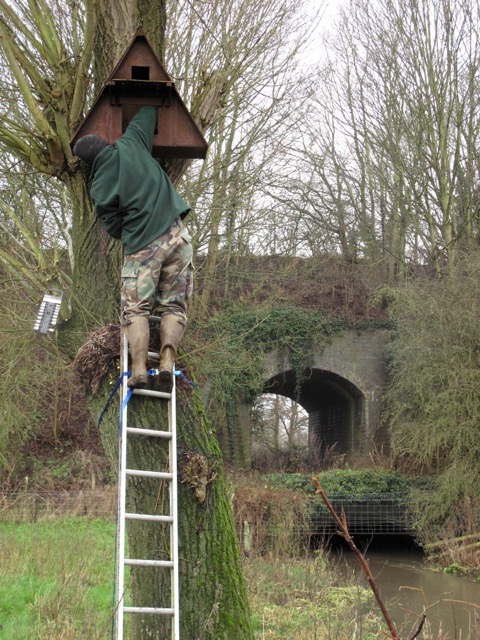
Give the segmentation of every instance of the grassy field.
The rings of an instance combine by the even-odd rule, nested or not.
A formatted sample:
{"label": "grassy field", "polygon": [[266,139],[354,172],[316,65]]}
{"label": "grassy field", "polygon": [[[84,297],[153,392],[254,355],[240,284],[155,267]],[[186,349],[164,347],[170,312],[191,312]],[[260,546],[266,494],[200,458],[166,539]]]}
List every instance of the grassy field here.
{"label": "grassy field", "polygon": [[91,640],[109,637],[113,576],[114,524],[105,521],[70,517],[52,521],[19,524],[9,523],[0,525],[0,640]]}
{"label": "grassy field", "polygon": [[[0,640],[108,640],[111,636],[111,611],[113,584],[115,525],[107,520],[76,517],[66,517],[32,523],[0,523]],[[274,640],[330,640],[355,639],[372,640],[382,637],[378,615],[369,591],[360,587],[335,585],[334,573],[320,554],[306,559],[253,558],[245,560],[245,572],[248,583],[256,638]]]}

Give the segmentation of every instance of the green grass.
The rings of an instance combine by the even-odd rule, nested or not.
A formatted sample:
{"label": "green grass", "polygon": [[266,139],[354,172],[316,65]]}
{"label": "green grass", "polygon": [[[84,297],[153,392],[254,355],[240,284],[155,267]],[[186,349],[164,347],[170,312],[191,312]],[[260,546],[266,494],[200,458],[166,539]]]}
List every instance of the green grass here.
{"label": "green grass", "polygon": [[[0,524],[0,640],[106,640],[110,638],[110,617],[113,585],[115,526],[112,522],[76,517],[24,524]],[[354,637],[369,640],[381,637],[379,618],[368,590],[355,586],[337,585],[324,558],[320,555],[307,559],[280,559],[272,557],[245,559],[245,573],[249,587],[255,637],[260,640],[341,640]]]}
{"label": "green grass", "polygon": [[104,521],[70,517],[26,524],[0,524],[0,640],[76,640],[81,638],[91,640],[109,637],[113,577],[114,539],[115,533],[114,524]]}
{"label": "green grass", "polygon": [[[65,517],[31,523],[0,523],[0,640],[109,640],[111,636],[111,614],[114,568],[115,524],[111,521],[81,517]],[[244,570],[247,583],[256,640],[376,640],[385,637],[385,628],[377,605],[364,579],[361,586],[345,580],[345,574],[327,560],[321,551],[300,557],[278,557],[274,553],[244,559]],[[432,634],[425,632],[422,637],[432,640]]]}
{"label": "green grass", "polygon": [[249,585],[250,601],[253,612],[255,633],[258,640],[338,640],[356,638],[364,640],[375,640],[383,636],[382,632],[383,626],[375,606],[370,590],[354,585],[338,585],[335,581],[335,574],[321,555],[314,558],[294,559],[282,560],[272,557],[255,558],[244,562],[246,579]]}

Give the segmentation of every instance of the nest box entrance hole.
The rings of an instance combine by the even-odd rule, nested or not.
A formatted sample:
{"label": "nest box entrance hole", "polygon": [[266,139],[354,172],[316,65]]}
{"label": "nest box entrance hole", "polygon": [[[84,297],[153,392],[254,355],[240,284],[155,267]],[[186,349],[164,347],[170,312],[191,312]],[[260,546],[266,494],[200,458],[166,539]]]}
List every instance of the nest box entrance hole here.
{"label": "nest box entrance hole", "polygon": [[142,66],[132,65],[131,70],[131,80],[150,80],[150,66]]}

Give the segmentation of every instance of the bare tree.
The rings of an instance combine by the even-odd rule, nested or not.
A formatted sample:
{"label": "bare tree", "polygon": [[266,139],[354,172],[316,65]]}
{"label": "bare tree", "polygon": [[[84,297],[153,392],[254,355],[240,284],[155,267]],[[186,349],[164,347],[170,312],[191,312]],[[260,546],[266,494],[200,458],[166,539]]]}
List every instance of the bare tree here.
{"label": "bare tree", "polygon": [[296,401],[279,395],[265,394],[258,399],[254,409],[253,414],[255,418],[254,423],[254,444],[257,454],[261,457],[262,451],[271,453],[279,465],[284,457],[293,462],[298,452],[306,449],[308,438],[308,415]]}
{"label": "bare tree", "polygon": [[478,236],[477,159],[479,121],[475,83],[479,57],[478,8],[474,2],[454,0],[443,2],[392,0],[378,4],[357,0],[347,5],[328,42],[328,53],[315,97],[314,115],[304,122],[308,144],[298,149],[303,160],[297,175],[286,179],[283,200],[334,242],[346,259],[366,257],[372,260],[382,258],[388,262],[391,278],[401,275],[410,261],[421,261],[440,271],[443,263],[454,259],[459,249],[472,246]]}
{"label": "bare tree", "polygon": [[[270,0],[254,6],[249,0],[215,1],[203,4],[201,13],[196,7],[188,11],[189,3],[182,4],[184,11],[177,13],[176,29],[189,20],[189,32],[193,36],[183,42],[183,55],[186,60],[185,77],[206,77],[207,86],[223,83],[224,89],[221,108],[215,115],[209,133],[209,159],[185,185],[190,200],[194,205],[194,227],[197,256],[204,258],[202,297],[199,301],[200,313],[207,315],[213,283],[218,283],[218,264],[225,265],[227,293],[231,277],[241,256],[256,249],[258,234],[264,232],[266,186],[271,165],[282,161],[281,145],[290,139],[291,111],[304,94],[299,64],[299,51],[304,47],[315,19],[308,18],[305,12],[306,3],[289,0]],[[194,25],[200,23],[206,29],[201,38]],[[201,93],[197,90],[191,95],[194,102]],[[208,34],[214,46],[207,49]]]}

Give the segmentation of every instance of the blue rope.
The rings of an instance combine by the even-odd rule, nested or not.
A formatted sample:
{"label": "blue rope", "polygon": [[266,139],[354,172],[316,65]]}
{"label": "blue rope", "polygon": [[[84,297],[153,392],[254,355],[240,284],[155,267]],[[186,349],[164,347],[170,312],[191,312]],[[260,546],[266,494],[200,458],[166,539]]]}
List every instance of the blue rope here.
{"label": "blue rope", "polygon": [[[98,428],[100,428],[102,422],[105,414],[115,395],[122,382],[123,377],[131,375],[131,372],[124,372],[120,377],[115,384],[105,405],[99,417],[98,424]],[[122,404],[120,418],[120,428],[121,426],[121,416],[125,407],[130,399],[133,392],[134,387],[129,387],[129,389],[123,403]],[[150,369],[147,373],[147,375],[156,375],[159,371],[155,369]],[[121,434],[121,427],[119,432]]]}
{"label": "blue rope", "polygon": [[186,382],[192,386],[192,387],[196,387],[197,385],[192,381],[185,377],[183,373],[181,371],[177,370],[175,370],[173,374],[181,380]]}
{"label": "blue rope", "polygon": [[122,381],[123,377],[131,375],[130,372],[124,372],[117,381],[100,415],[97,425],[100,430],[101,424],[105,414],[117,391]]}

